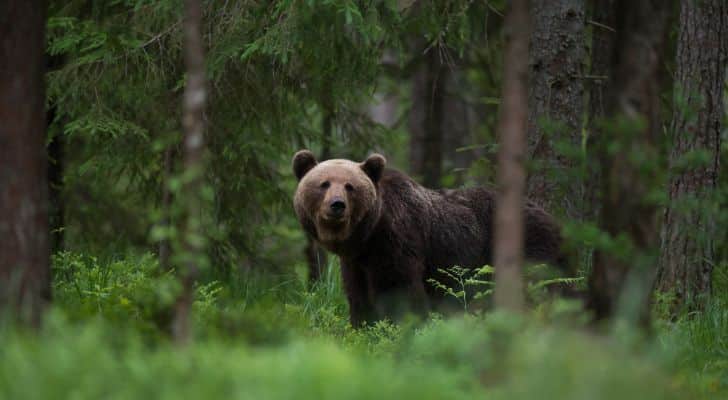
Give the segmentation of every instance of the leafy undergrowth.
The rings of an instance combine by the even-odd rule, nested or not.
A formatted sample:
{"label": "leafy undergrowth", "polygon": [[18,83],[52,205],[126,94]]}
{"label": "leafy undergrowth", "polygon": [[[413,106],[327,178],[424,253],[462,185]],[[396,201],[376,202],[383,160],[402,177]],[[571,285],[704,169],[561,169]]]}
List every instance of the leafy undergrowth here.
{"label": "leafy undergrowth", "polygon": [[151,256],[105,263],[70,253],[55,258],[55,303],[40,334],[32,334],[8,327],[0,329],[0,399],[137,399],[141,398],[312,399],[427,398],[558,399],[679,399],[728,397],[728,313],[718,304],[704,313],[669,324],[658,324],[655,340],[643,340],[619,328],[610,336],[590,334],[583,326],[583,317],[567,302],[540,307],[525,318],[493,313],[445,318],[434,316],[426,322],[382,323],[362,330],[351,330],[346,320],[346,307],[334,267],[317,286],[307,290],[299,278],[288,277],[272,282],[269,277],[245,276],[226,286],[214,281],[198,287],[195,305],[195,342],[181,349],[169,342],[166,330],[169,317],[164,311],[178,289],[170,276],[159,274]]}

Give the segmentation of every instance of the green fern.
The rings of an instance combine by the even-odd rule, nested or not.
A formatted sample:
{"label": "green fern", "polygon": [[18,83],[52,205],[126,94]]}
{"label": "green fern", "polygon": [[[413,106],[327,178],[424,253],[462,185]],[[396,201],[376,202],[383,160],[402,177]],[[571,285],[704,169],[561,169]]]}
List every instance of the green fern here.
{"label": "green fern", "polygon": [[[472,269],[455,266],[448,268],[441,268],[437,270],[443,277],[451,280],[455,284],[450,286],[445,282],[432,278],[426,280],[429,284],[446,295],[455,299],[462,305],[464,311],[468,311],[473,301],[487,298],[493,294],[495,286],[495,281],[484,278],[493,276],[494,271],[493,267],[487,265],[480,268]],[[573,286],[584,282],[584,277],[561,277],[532,280],[537,276],[544,273],[548,268],[544,263],[527,266],[524,276],[530,277],[527,288],[527,292],[532,299],[536,299],[543,288],[554,285],[566,285]]]}

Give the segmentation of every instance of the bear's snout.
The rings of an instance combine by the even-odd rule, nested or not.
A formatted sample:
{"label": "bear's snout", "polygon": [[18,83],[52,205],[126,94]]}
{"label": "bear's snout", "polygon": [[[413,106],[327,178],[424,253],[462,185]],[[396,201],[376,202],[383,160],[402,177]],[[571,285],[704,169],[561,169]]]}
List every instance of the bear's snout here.
{"label": "bear's snout", "polygon": [[344,212],[346,208],[346,203],[342,200],[344,199],[334,199],[330,204],[329,206],[331,215],[336,217],[340,217],[344,215]]}
{"label": "bear's snout", "polygon": [[326,193],[321,204],[324,219],[330,222],[340,223],[347,219],[350,211],[345,185],[335,181],[330,183],[326,189]]}
{"label": "bear's snout", "polygon": [[347,206],[344,197],[335,196],[330,200],[328,202],[328,206],[326,210],[326,219],[331,220],[342,220],[345,216]]}

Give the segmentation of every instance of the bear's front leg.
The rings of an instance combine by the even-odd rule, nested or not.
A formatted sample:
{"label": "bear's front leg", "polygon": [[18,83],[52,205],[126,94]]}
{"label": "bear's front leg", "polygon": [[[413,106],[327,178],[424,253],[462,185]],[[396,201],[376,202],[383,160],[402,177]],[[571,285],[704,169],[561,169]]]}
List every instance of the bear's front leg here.
{"label": "bear's front leg", "polygon": [[408,275],[410,278],[408,289],[408,301],[411,312],[422,317],[426,317],[430,310],[430,306],[429,297],[425,288],[425,268],[424,263],[420,260],[413,260],[409,265],[409,271]]}
{"label": "bear's front leg", "polygon": [[373,300],[379,317],[397,321],[401,320],[411,314],[425,318],[429,310],[429,299],[424,284],[424,265],[418,258],[402,257],[397,264],[386,264],[380,269],[388,273],[386,279],[382,279],[381,271],[376,271],[369,276],[370,285],[373,289]]}
{"label": "bear's front leg", "polygon": [[341,260],[342,272],[342,276],[349,306],[350,318],[350,322],[353,327],[357,328],[376,322],[376,313],[368,292],[368,284],[366,275],[362,269]]}

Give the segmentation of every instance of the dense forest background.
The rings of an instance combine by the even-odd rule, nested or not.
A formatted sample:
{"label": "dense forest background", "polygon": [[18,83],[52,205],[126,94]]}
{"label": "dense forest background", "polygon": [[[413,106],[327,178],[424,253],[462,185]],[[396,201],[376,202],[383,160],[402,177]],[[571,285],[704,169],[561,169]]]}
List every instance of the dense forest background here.
{"label": "dense forest background", "polygon": [[[727,141],[728,4],[721,0],[638,1],[606,0],[481,1],[465,0],[296,0],[258,1],[196,0],[10,1],[0,5],[0,291],[1,316],[0,397],[6,398],[239,398],[473,398],[717,398],[728,395],[728,206]],[[499,154],[512,148],[503,123],[516,90],[522,90],[524,194],[558,216],[579,277],[555,278],[536,267],[523,269],[527,311],[515,313],[492,308],[492,268],[473,276],[460,269],[450,270],[460,287],[441,287],[464,307],[456,316],[433,315],[426,321],[386,321],[355,331],[349,324],[337,259],[307,239],[296,220],[291,201],[297,183],[289,165],[295,151],[308,147],[321,159],[344,158],[360,161],[374,151],[429,188],[503,187]],[[555,286],[579,293],[577,301],[552,296]],[[517,51],[527,41],[528,53]]]}

